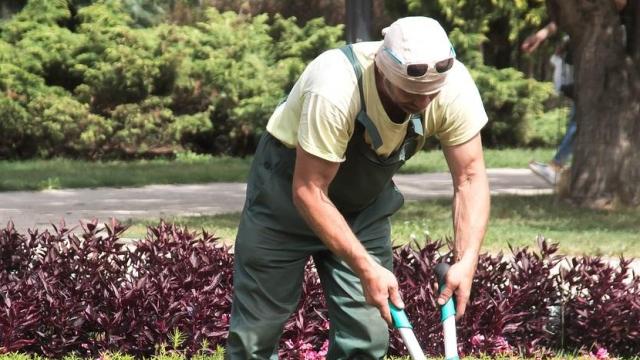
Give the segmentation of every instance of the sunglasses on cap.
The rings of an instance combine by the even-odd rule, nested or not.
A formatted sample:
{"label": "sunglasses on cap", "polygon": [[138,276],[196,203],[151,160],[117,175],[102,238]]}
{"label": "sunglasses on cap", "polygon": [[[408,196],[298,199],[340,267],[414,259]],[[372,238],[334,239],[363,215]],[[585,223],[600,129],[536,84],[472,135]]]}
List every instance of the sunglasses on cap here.
{"label": "sunglasses on cap", "polygon": [[410,77],[421,77],[428,73],[430,69],[440,74],[445,72],[451,69],[454,63],[455,52],[452,46],[451,51],[452,57],[431,64],[425,63],[416,63],[408,64],[403,61],[400,56],[396,55],[390,48],[384,47],[383,50],[389,54],[395,62],[402,66],[405,73]]}

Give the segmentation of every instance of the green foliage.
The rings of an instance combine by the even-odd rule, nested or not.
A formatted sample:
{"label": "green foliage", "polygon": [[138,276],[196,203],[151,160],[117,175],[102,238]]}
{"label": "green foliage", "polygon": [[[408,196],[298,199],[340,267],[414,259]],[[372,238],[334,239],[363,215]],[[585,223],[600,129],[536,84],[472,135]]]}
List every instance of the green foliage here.
{"label": "green foliage", "polygon": [[570,110],[568,107],[559,107],[546,112],[539,117],[533,119],[530,123],[530,129],[528,137],[528,145],[535,146],[550,146],[554,147],[558,145],[565,133]]}
{"label": "green foliage", "polygon": [[80,32],[103,31],[107,31],[120,26],[130,26],[134,21],[121,0],[100,0],[93,3],[89,6],[83,8],[78,11],[77,19],[80,23],[79,30]]}
{"label": "green foliage", "polygon": [[340,45],[341,27],[330,27],[321,19],[311,21],[301,28],[294,19],[270,18],[266,15],[250,16],[229,12],[221,13],[212,7],[202,14],[202,21],[188,26],[142,24],[140,13],[157,11],[153,1],[121,0],[73,1],[59,0],[51,1],[31,0],[24,9],[0,26],[0,89],[3,94],[0,105],[6,112],[2,127],[6,137],[0,145],[0,157],[17,157],[67,155],[93,158],[113,155],[138,156],[156,152],[166,153],[184,149],[217,153],[242,151],[252,134],[262,131],[274,107],[289,89],[308,61],[326,49]]}
{"label": "green foliage", "polygon": [[18,65],[28,71],[44,78],[48,85],[60,85],[71,91],[77,84],[80,79],[71,72],[76,62],[75,57],[80,47],[87,41],[85,36],[81,34],[76,34],[65,28],[57,26],[40,25],[35,27],[24,35],[16,44],[15,48],[20,54]]}
{"label": "green foliage", "polygon": [[133,103],[118,105],[111,113],[111,117],[114,134],[109,140],[108,148],[112,151],[126,154],[147,153],[162,150],[163,147],[174,145],[173,137],[169,130],[175,119],[171,110],[166,107],[170,100],[164,98],[152,97],[145,100],[139,104]]}
{"label": "green foliage", "polygon": [[42,78],[19,67],[10,63],[2,63],[0,67],[0,91],[16,101],[24,105],[25,104],[38,94],[49,91]]}
{"label": "green foliage", "polygon": [[71,11],[66,0],[30,0],[23,9],[10,20],[2,25],[2,37],[9,42],[14,43],[18,41],[24,34],[37,27],[42,26],[50,26],[63,25],[71,19]]}
{"label": "green foliage", "polygon": [[[214,153],[244,154],[249,149],[253,136],[262,131],[274,107],[290,89],[308,62],[327,49],[342,45],[342,26],[327,26],[324,19],[318,18],[299,26],[294,18],[221,12],[212,7],[198,6],[199,15],[186,25],[167,23],[156,25],[163,12],[197,4],[149,0],[30,0],[22,11],[0,25],[0,89],[4,138],[0,146],[0,158],[67,155],[93,158],[120,156],[134,157],[185,150]],[[544,115],[543,105],[551,93],[550,87],[525,79],[521,73],[509,68],[499,70],[485,65],[495,55],[496,34],[513,47],[522,33],[543,21],[542,0],[516,1],[468,2],[408,0],[386,4],[397,15],[424,14],[439,18],[448,29],[459,58],[471,69],[481,91],[490,120],[485,136],[489,145],[506,146],[550,143],[549,131],[532,131],[534,120],[554,118],[555,114]]]}
{"label": "green foliage", "polygon": [[41,157],[51,157],[59,154],[82,155],[94,157],[99,155],[111,132],[110,124],[101,116],[90,113],[88,105],[83,104],[68,96],[61,96],[51,95],[39,97],[30,102],[27,107],[30,116],[27,129],[27,135],[31,141],[23,147],[32,154]]}
{"label": "green foliage", "polygon": [[483,130],[483,139],[487,145],[492,146],[508,147],[525,145],[530,142],[530,125],[533,120],[542,116],[544,112],[544,103],[551,95],[553,91],[551,84],[547,83],[541,83],[531,79],[526,79],[522,73],[514,69],[497,69],[484,65],[480,65],[470,69],[481,94],[490,121]]}
{"label": "green foliage", "polygon": [[286,88],[288,91],[293,86],[298,76],[302,71],[307,63],[320,54],[322,50],[343,45],[339,40],[342,35],[343,26],[329,27],[326,26],[324,19],[318,18],[310,21],[302,28],[295,26],[295,18],[286,19],[279,15],[275,15],[274,21],[270,31],[270,35],[274,41],[274,54],[278,61],[279,70],[283,71],[287,79]]}
{"label": "green foliage", "polygon": [[25,135],[24,130],[24,125],[28,123],[28,112],[18,102],[4,95],[0,95],[0,114],[2,114],[2,121],[0,121],[0,134],[4,134],[0,138],[0,154],[12,154],[18,152],[24,140]]}
{"label": "green foliage", "polygon": [[483,35],[478,33],[466,34],[462,32],[459,28],[456,28],[449,33],[449,38],[452,44],[454,45],[456,53],[456,57],[464,63],[468,67],[474,67],[484,65],[484,60],[482,52],[482,44],[486,41],[486,37]]}

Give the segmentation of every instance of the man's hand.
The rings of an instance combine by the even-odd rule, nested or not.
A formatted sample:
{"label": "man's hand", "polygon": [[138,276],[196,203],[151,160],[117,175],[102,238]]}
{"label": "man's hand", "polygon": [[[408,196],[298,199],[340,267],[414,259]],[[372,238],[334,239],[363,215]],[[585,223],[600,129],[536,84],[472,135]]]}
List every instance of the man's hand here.
{"label": "man's hand", "polygon": [[378,308],[383,319],[390,325],[392,325],[392,320],[390,312],[389,300],[399,309],[405,308],[399,292],[399,286],[396,278],[393,273],[371,259],[369,269],[360,275],[364,295],[367,303]]}
{"label": "man's hand", "polygon": [[467,260],[463,260],[451,266],[446,277],[445,285],[436,302],[441,306],[443,306],[455,292],[456,314],[456,319],[460,319],[464,315],[470,295],[473,279],[476,267],[476,262],[472,259]]}

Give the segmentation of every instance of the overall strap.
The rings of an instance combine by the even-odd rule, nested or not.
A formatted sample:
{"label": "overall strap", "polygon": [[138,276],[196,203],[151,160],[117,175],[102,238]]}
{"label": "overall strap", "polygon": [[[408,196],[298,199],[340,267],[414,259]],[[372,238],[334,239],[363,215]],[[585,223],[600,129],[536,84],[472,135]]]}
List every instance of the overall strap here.
{"label": "overall strap", "polygon": [[362,81],[363,72],[361,66],[354,53],[351,45],[346,45],[340,48],[340,49],[345,55],[350,62],[353,68],[357,78],[362,109],[366,112],[366,105],[364,99],[364,95]]}
{"label": "overall strap", "polygon": [[416,146],[417,145],[416,136],[424,137],[424,132],[423,125],[422,116],[418,114],[413,114],[410,118],[410,122],[408,131],[403,144],[400,148],[398,152],[398,159],[402,161],[406,161],[414,155],[418,149]]}
{"label": "overall strap", "polygon": [[357,121],[364,126],[370,137],[374,149],[379,149],[382,145],[382,139],[377,129],[366,113],[366,106],[364,96],[362,76],[363,78],[363,72],[361,66],[354,53],[351,45],[347,45],[340,48],[350,62],[353,68],[357,78],[358,85],[361,105],[361,109],[356,118]]}
{"label": "overall strap", "polygon": [[421,114],[412,114],[410,118],[411,123],[413,131],[415,134],[420,136],[424,136],[423,121]]}

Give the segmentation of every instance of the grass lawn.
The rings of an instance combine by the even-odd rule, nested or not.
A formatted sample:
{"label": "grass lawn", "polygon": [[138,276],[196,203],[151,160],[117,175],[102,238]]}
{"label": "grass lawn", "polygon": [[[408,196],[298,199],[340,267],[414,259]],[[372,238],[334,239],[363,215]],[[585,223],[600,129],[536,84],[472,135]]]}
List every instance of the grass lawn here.
{"label": "grass lawn", "polygon": [[[175,160],[158,159],[148,160],[93,162],[63,159],[18,161],[0,161],[0,191],[56,189],[69,188],[121,187],[136,187],[153,184],[185,184],[215,182],[244,182],[250,166],[251,158],[217,157],[187,153],[178,155]],[[550,149],[509,149],[505,150],[486,150],[485,156],[488,167],[501,167],[524,168],[531,159],[550,159],[554,151]],[[419,153],[402,168],[401,173],[411,173],[447,171],[447,165],[440,150]]]}
{"label": "grass lawn", "polygon": [[[516,246],[535,246],[537,235],[541,234],[555,242],[559,242],[561,255],[597,255],[616,256],[623,254],[627,257],[640,257],[640,238],[638,234],[638,222],[640,218],[640,209],[609,212],[574,208],[567,204],[558,201],[551,195],[526,197],[508,196],[493,196],[492,201],[492,209],[489,226],[483,249],[493,253],[508,249],[509,244]],[[452,226],[450,200],[436,200],[409,202],[392,218],[392,237],[395,243],[405,243],[413,239],[423,241],[427,235],[434,239],[442,239],[452,236]],[[215,233],[228,243],[233,243],[239,219],[239,213],[214,216],[190,217],[166,219],[198,231],[202,229]],[[126,237],[137,238],[144,237],[147,225],[157,225],[158,219],[148,221],[134,221],[125,234]]]}
{"label": "grass lawn", "polygon": [[237,182],[244,181],[249,170],[251,159],[245,158],[217,157],[189,154],[179,156],[174,160],[159,159],[149,160],[94,162],[64,159],[22,161],[18,162],[0,161],[0,191],[56,189],[69,188],[123,187],[138,187],[153,184],[187,184],[213,182]]}

